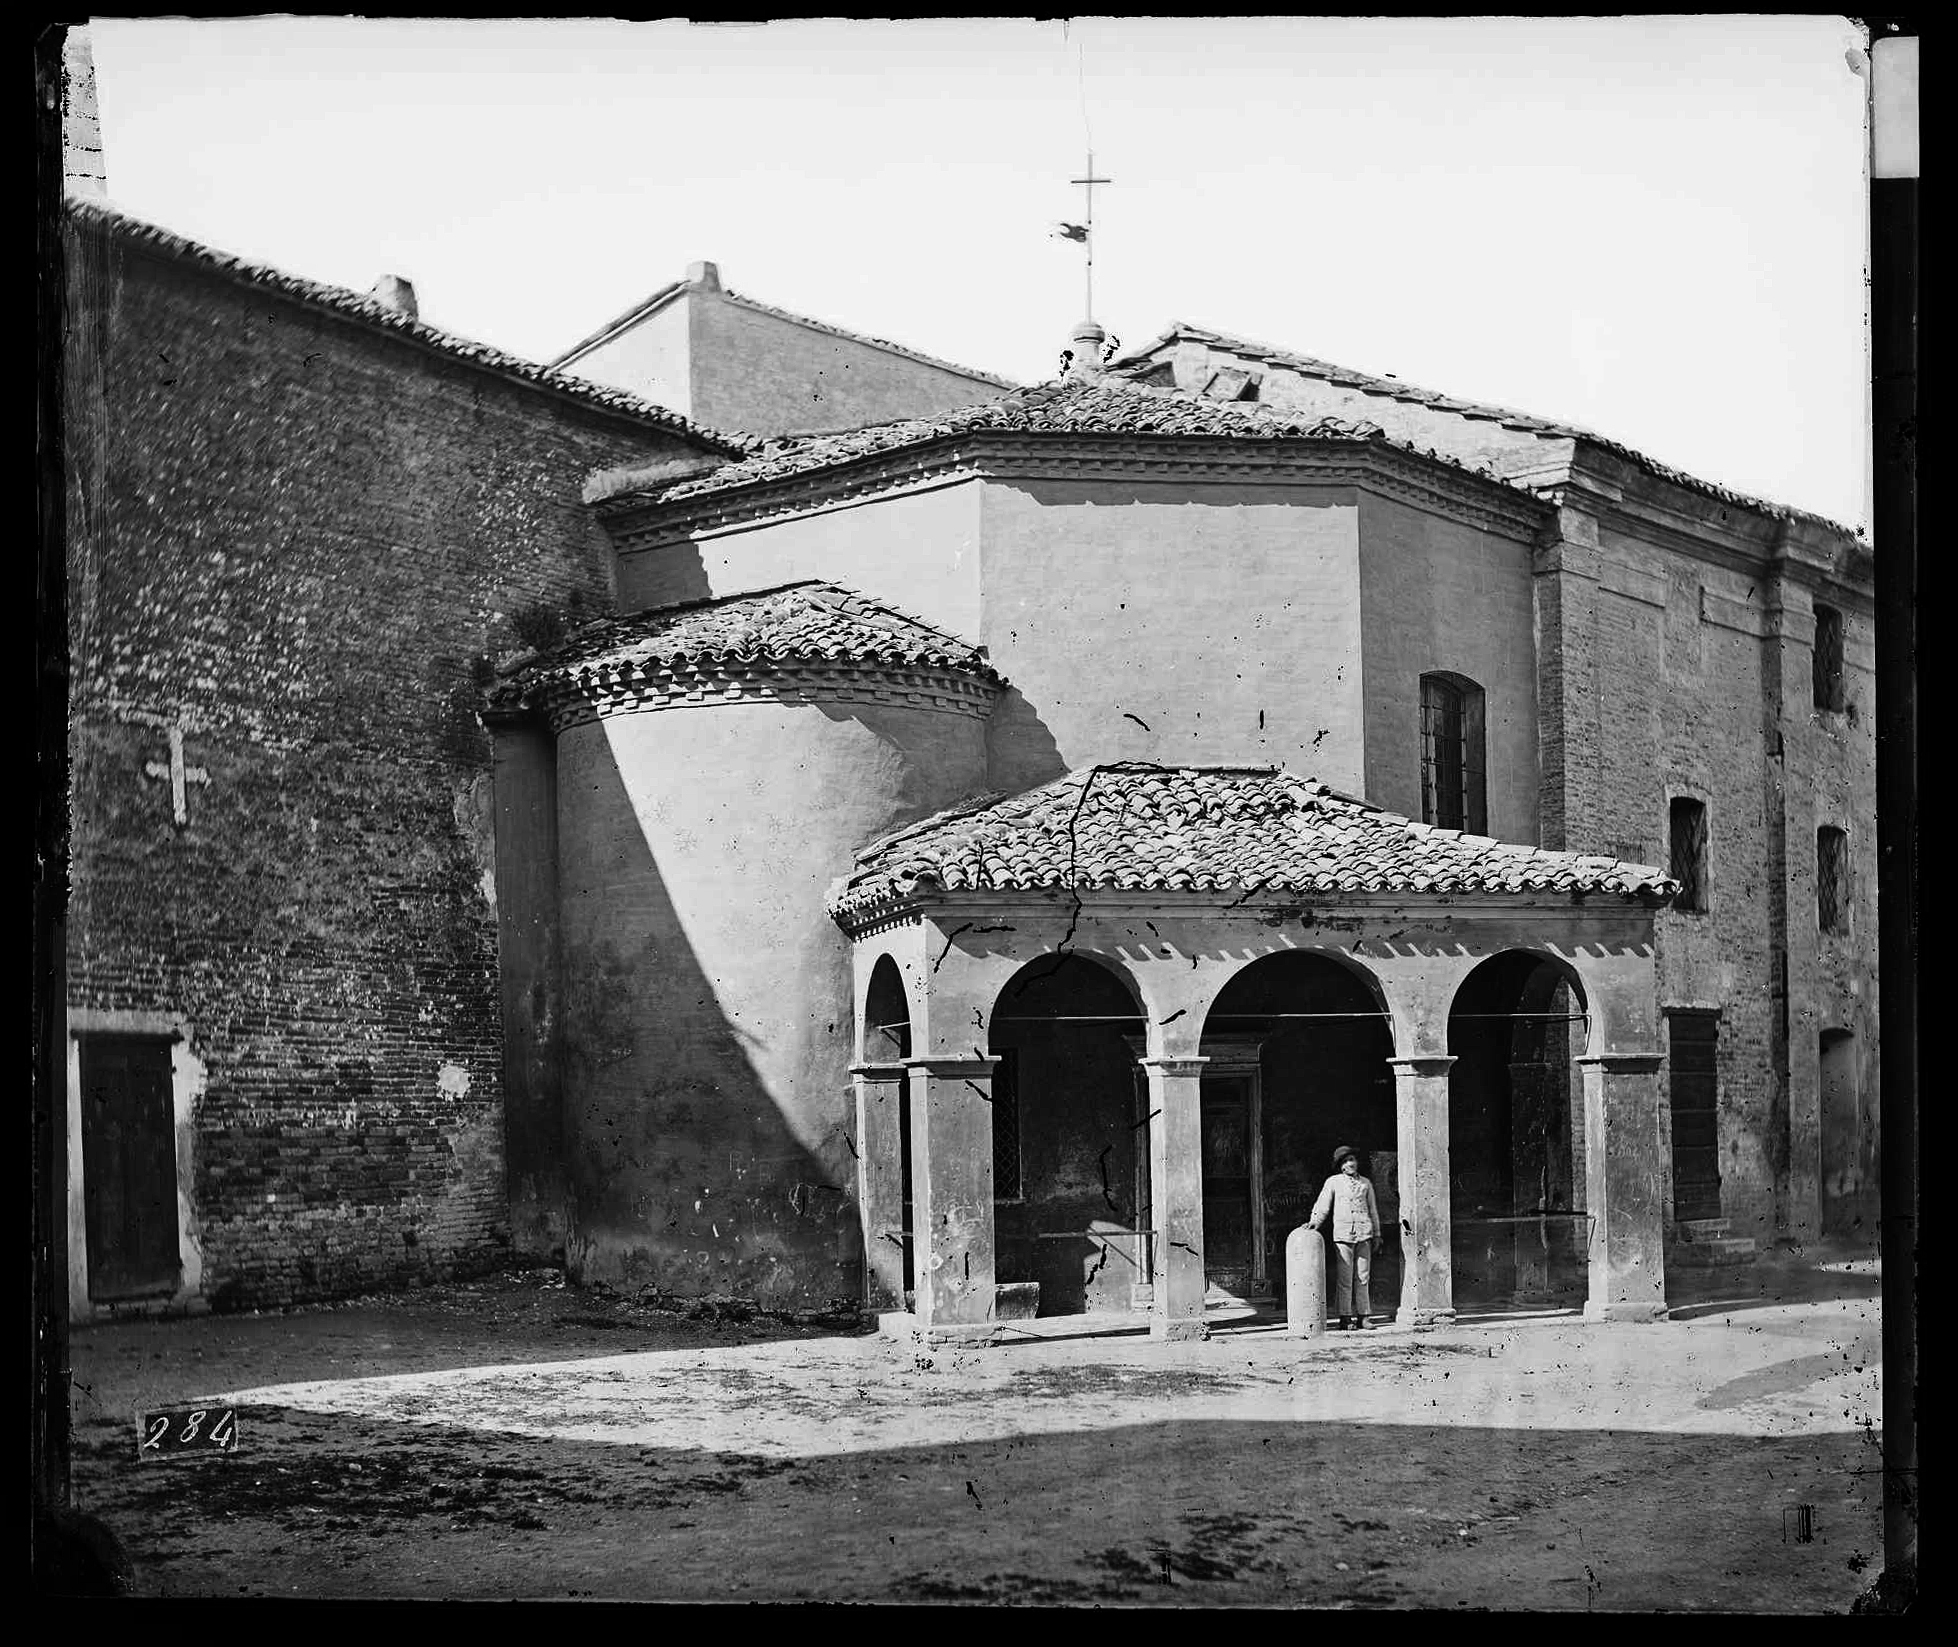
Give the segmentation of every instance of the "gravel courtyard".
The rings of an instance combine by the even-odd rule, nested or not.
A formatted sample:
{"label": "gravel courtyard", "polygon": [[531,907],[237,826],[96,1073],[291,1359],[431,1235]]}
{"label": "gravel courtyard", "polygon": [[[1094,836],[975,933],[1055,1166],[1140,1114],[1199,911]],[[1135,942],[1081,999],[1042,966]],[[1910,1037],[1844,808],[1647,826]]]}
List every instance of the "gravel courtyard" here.
{"label": "gravel courtyard", "polygon": [[[1674,1285],[1674,1319],[1651,1327],[1589,1326],[1569,1314],[1469,1318],[1447,1329],[1288,1340],[1277,1322],[1219,1315],[1205,1343],[1159,1346],[1141,1332],[1059,1336],[1056,1322],[993,1349],[946,1351],[762,1321],[690,1319],[570,1288],[551,1270],[275,1314],[119,1324],[76,1331],[74,1503],[117,1531],[148,1594],[711,1600],[1843,1612],[1881,1567],[1877,1275],[1868,1258],[1810,1255]],[[240,1404],[235,1454],[137,1462],[137,1411],[221,1396]]]}

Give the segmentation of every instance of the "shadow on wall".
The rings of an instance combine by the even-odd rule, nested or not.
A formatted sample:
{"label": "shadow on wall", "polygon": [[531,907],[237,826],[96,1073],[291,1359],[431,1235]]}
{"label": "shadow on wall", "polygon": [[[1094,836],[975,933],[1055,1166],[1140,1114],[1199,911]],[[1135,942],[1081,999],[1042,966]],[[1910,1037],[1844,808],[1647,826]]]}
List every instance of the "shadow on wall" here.
{"label": "shadow on wall", "polygon": [[[578,798],[586,831],[604,829],[604,884],[584,900],[599,910],[583,935],[566,920],[562,948],[562,1018],[557,1050],[562,1083],[569,1220],[566,1254],[570,1277],[685,1297],[737,1297],[769,1308],[822,1309],[862,1296],[862,1254],[847,1131],[825,1161],[800,1141],[757,1068],[757,1037],[729,1019],[678,913],[615,764],[602,760],[582,768],[591,786]],[[829,990],[802,990],[806,1004],[826,1014],[838,1048],[835,1116],[844,1121],[850,1031],[847,956],[838,933],[838,976]],[[807,915],[828,923],[819,905],[811,912],[782,908],[781,936],[789,949]],[[728,877],[729,896],[765,898],[768,890]],[[783,955],[784,989],[798,988],[794,955]],[[560,906],[569,911],[575,891],[566,881]]]}

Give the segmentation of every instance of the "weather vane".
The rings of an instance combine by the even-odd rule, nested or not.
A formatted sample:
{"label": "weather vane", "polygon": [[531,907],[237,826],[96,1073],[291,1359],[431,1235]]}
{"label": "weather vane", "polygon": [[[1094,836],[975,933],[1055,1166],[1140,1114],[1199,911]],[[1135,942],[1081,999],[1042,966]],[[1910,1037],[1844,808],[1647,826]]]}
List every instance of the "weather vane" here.
{"label": "weather vane", "polygon": [[1113,183],[1111,179],[1096,176],[1092,149],[1087,151],[1086,176],[1069,181],[1075,186],[1083,186],[1085,190],[1084,220],[1079,223],[1065,222],[1055,225],[1055,236],[1082,244],[1085,252],[1086,318],[1092,321],[1094,313],[1093,288],[1093,190],[1096,185]]}

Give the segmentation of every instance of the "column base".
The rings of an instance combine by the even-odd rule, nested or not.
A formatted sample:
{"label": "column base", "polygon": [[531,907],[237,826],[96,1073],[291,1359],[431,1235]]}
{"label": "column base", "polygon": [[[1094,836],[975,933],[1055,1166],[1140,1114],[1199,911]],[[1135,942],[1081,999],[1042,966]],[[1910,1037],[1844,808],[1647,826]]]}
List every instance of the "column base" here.
{"label": "column base", "polygon": [[1622,1301],[1602,1304],[1587,1300],[1583,1308],[1583,1317],[1586,1321],[1647,1323],[1666,1319],[1669,1307],[1663,1302],[1644,1302]]}
{"label": "column base", "polygon": [[1402,1307],[1395,1315],[1396,1326],[1419,1328],[1450,1325],[1456,1318],[1456,1311],[1452,1308],[1412,1308]]}
{"label": "column base", "polygon": [[990,1323],[954,1323],[922,1325],[913,1312],[887,1312],[877,1316],[877,1331],[881,1337],[928,1348],[989,1345],[998,1342],[1001,1335],[998,1326]]}
{"label": "column base", "polygon": [[1150,1338],[1166,1342],[1185,1342],[1200,1341],[1208,1338],[1209,1330],[1206,1324],[1200,1320],[1181,1319],[1151,1321]]}

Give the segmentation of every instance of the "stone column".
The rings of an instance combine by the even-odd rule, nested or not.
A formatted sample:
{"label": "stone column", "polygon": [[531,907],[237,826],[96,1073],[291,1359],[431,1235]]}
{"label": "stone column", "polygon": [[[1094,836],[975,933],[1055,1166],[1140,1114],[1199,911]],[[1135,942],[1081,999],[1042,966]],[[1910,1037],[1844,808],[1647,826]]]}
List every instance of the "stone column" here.
{"label": "stone column", "polygon": [[914,1284],[916,1325],[930,1342],[983,1341],[993,1336],[995,1269],[991,1084],[997,1057],[925,1057],[903,1060],[908,1073],[913,1164]]}
{"label": "stone column", "polygon": [[1451,1056],[1421,1056],[1389,1059],[1396,1076],[1397,1133],[1403,1263],[1402,1297],[1397,1319],[1402,1325],[1423,1326],[1452,1321],[1452,1229],[1448,1107],[1450,1070],[1456,1059]]}
{"label": "stone column", "polygon": [[865,1309],[876,1313],[903,1309],[903,1200],[901,1132],[901,1107],[906,1101],[906,1070],[902,1063],[864,1063],[851,1066],[856,1105],[857,1196],[866,1266]]}
{"label": "stone column", "polygon": [[1658,1054],[1606,1054],[1578,1058],[1583,1077],[1587,1143],[1587,1202],[1589,1214],[1589,1294],[1584,1313],[1589,1320],[1652,1321],[1666,1315],[1663,1250],[1667,1200],[1667,1158],[1658,1075],[1662,1060]]}
{"label": "stone column", "polygon": [[1142,1058],[1149,1082],[1151,1206],[1153,1227],[1154,1281],[1151,1310],[1151,1337],[1174,1342],[1205,1337],[1200,1081],[1207,1058],[1199,1056]]}

